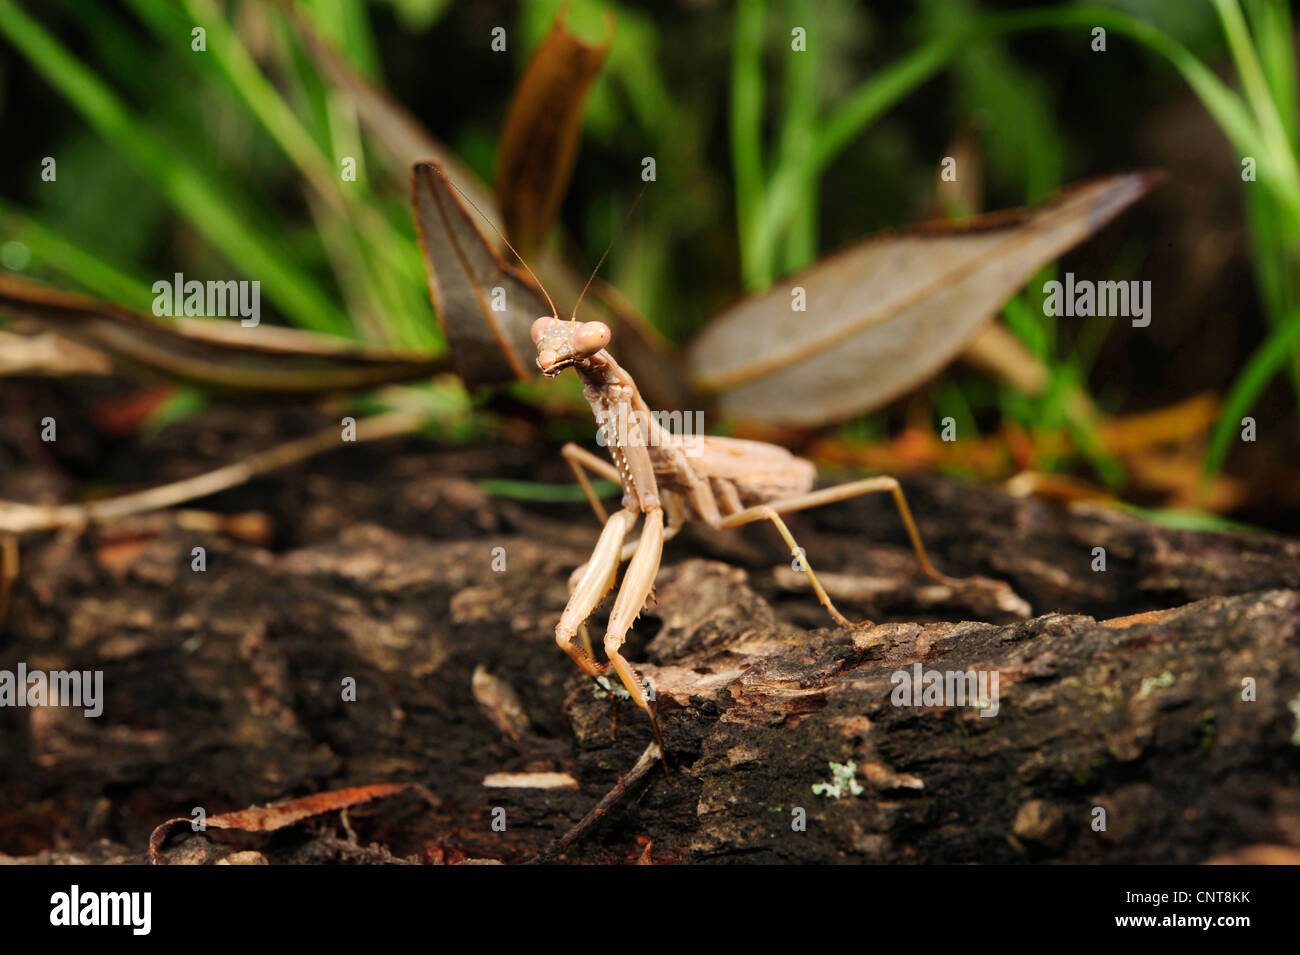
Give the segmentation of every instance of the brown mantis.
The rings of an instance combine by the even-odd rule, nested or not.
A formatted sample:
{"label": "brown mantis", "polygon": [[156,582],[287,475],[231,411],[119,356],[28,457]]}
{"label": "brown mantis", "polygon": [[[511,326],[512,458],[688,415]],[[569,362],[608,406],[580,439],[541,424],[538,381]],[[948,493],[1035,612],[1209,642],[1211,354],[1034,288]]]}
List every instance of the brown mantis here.
{"label": "brown mantis", "polygon": [[[819,600],[838,624],[849,629],[871,625],[868,621],[853,623],[835,607],[781,515],[876,492],[892,493],[923,573],[941,583],[955,583],[933,568],[897,479],[881,475],[814,491],[815,465],[780,447],[756,441],[703,435],[693,450],[687,439],[662,428],[641,396],[634,381],[606,349],[612,335],[605,323],[568,321],[552,316],[538,318],[532,328],[541,373],[552,378],[571,366],[578,374],[613,464],[570,442],[562,450],[603,529],[589,559],[572,577],[570,598],[555,629],[556,642],[586,674],[598,679],[612,665],[633,701],[650,715],[657,739],[660,734],[646,687],[621,652],[628,632],[650,595],[660,563],[663,543],[678,533],[686,521],[696,520],[716,529],[727,529],[762,520],[771,521],[793,554],[796,567],[805,573]],[[602,643],[609,663],[598,663],[590,649],[577,641],[579,629],[613,587],[621,561],[631,559],[616,598]],[[587,471],[619,484],[623,492],[620,510],[609,516],[592,486]],[[624,538],[643,515],[644,523],[639,540],[625,546]]]}
{"label": "brown mantis", "polygon": [[[537,318],[530,329],[538,366],[545,377],[554,377],[571,367],[577,372],[611,461],[606,461],[576,444],[566,444],[561,451],[603,528],[589,560],[570,575],[570,598],[554,630],[557,643],[589,677],[600,680],[612,665],[632,701],[648,714],[661,755],[666,753],[648,689],[621,651],[628,633],[649,598],[660,564],[664,542],[676,535],[688,520],[701,522],[719,531],[766,519],[773,524],[793,554],[795,568],[805,573],[819,600],[839,626],[852,629],[870,626],[870,621],[852,622],[837,609],[781,515],[877,492],[891,492],[923,574],[944,585],[960,584],[936,570],[927,554],[899,481],[889,476],[866,478],[814,491],[816,466],[783,448],[763,442],[715,436],[688,436],[663,429],[630,376],[607,350],[613,333],[603,321],[576,321],[580,295],[569,320],[560,319],[548,292],[541,288],[553,314]],[[603,646],[608,662],[597,662],[584,625],[616,583],[619,567],[627,559],[629,565],[608,620]],[[622,488],[621,509],[609,515],[594,490],[588,471],[617,484]],[[645,518],[639,540],[625,544],[625,539],[641,517]],[[610,244],[616,239],[640,200],[639,194]],[[519,256],[521,264],[541,287],[530,266]],[[609,251],[608,247],[592,274],[593,279]]]}

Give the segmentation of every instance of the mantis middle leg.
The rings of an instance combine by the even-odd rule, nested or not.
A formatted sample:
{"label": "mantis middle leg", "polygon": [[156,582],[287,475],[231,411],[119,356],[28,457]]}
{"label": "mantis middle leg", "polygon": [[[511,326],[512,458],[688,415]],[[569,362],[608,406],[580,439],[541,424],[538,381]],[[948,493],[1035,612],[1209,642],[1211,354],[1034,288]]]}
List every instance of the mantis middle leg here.
{"label": "mantis middle leg", "polygon": [[588,478],[587,469],[617,484],[621,483],[619,472],[613,465],[578,445],[570,442],[561,449],[561,453],[569,464],[587,500],[598,519],[603,523],[608,519],[605,509]]}

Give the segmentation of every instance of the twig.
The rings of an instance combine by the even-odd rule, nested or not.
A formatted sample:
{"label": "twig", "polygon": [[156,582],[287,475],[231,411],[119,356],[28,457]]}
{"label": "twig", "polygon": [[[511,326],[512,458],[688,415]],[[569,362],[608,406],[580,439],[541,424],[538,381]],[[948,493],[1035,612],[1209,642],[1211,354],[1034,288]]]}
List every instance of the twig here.
{"label": "twig", "polygon": [[629,773],[619,779],[611,791],[566,834],[531,860],[527,864],[546,864],[565,852],[629,793],[633,787],[645,777],[662,758],[660,747],[656,742],[651,742],[647,747]]}
{"label": "twig", "polygon": [[[0,501],[0,531],[18,534],[93,523],[168,507],[236,487],[264,474],[295,464],[341,445],[340,428],[334,426],[307,437],[294,440],[209,472],[166,485],[83,504],[47,506]],[[411,433],[421,426],[425,416],[409,411],[396,411],[361,419],[356,424],[354,441],[358,443]]]}
{"label": "twig", "polygon": [[9,534],[0,534],[0,626],[4,621],[7,613],[12,587],[18,575],[19,548],[17,537]]}
{"label": "twig", "polygon": [[31,335],[0,331],[0,376],[40,374],[54,376],[85,374],[105,375],[111,372],[111,361],[104,353],[50,332]]}

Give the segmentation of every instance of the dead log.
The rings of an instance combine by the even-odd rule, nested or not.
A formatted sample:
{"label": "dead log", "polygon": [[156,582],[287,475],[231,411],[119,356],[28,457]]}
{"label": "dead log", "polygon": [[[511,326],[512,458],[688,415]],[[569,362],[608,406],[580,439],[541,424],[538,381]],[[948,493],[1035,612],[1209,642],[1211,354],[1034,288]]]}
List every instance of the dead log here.
{"label": "dead log", "polygon": [[[1300,847],[1300,736],[1300,543],[1268,536],[1171,531],[1111,509],[1062,509],[937,477],[904,482],[925,536],[944,571],[1005,579],[1038,615],[1026,620],[922,588],[888,502],[863,499],[799,516],[793,532],[846,596],[846,610],[882,621],[868,630],[839,630],[787,573],[783,547],[761,528],[725,535],[686,533],[669,544],[654,603],[641,618],[628,649],[656,690],[673,778],[650,772],[560,857],[580,861],[1197,862],[1259,846]],[[317,464],[197,503],[196,508],[267,514],[278,531],[269,547],[171,518],[30,537],[0,640],[0,669],[102,669],[104,714],[91,720],[68,708],[0,708],[0,853],[32,861],[144,861],[151,829],[198,806],[212,814],[348,786],[419,782],[438,800],[395,798],[268,835],[178,831],[163,850],[171,861],[245,860],[366,862],[526,861],[557,842],[632,768],[651,738],[644,718],[624,702],[611,740],[611,703],[557,651],[552,636],[570,570],[584,559],[598,528],[579,505],[541,508],[486,497],[472,480],[511,470],[562,482],[563,469],[542,451],[447,450],[409,442]],[[919,672],[998,675],[996,711],[970,705],[895,705],[899,676]],[[193,547],[205,547],[206,571],[192,570]],[[1096,547],[1106,549],[1106,571],[1093,570]]]}

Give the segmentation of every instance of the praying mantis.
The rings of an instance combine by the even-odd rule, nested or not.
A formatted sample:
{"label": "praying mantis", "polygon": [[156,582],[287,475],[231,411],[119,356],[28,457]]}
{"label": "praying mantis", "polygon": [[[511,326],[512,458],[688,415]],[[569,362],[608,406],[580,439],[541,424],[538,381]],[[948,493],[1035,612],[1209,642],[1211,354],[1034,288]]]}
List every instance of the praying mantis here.
{"label": "praying mantis", "polygon": [[[758,441],[703,435],[696,450],[660,426],[630,376],[608,352],[612,331],[603,323],[539,317],[530,331],[537,348],[537,366],[550,379],[572,367],[578,375],[612,461],[607,461],[571,442],[561,450],[603,528],[589,560],[570,577],[570,598],[554,630],[557,643],[587,675],[599,679],[612,666],[634,703],[649,715],[661,753],[666,752],[647,688],[621,650],[631,626],[648,600],[660,565],[663,543],[677,534],[688,520],[721,530],[769,520],[790,548],[796,568],[804,572],[819,600],[839,626],[852,629],[871,625],[869,621],[852,622],[837,609],[781,515],[882,491],[892,494],[923,574],[940,583],[960,583],[940,573],[929,559],[902,489],[895,477],[877,476],[814,491],[815,465],[778,446]],[[590,647],[578,642],[579,630],[614,586],[622,561],[630,561],[610,615],[603,642],[608,663],[598,663]],[[621,509],[608,515],[590,481],[588,471],[622,486]],[[640,518],[644,520],[639,540],[625,545],[624,540]]]}
{"label": "praying mantis", "polygon": [[[834,622],[851,630],[871,625],[870,621],[852,622],[836,608],[781,515],[880,491],[891,493],[924,575],[950,586],[960,582],[942,574],[932,564],[897,479],[886,476],[866,478],[814,491],[815,465],[772,443],[707,435],[699,439],[698,453],[690,453],[685,440],[660,426],[629,375],[607,350],[611,328],[599,321],[579,322],[546,315],[533,322],[532,337],[537,346],[537,367],[550,379],[572,367],[577,374],[613,463],[571,442],[560,450],[603,528],[589,560],[569,578],[569,600],[555,627],[555,641],[589,677],[600,678],[612,666],[635,704],[648,714],[661,752],[666,752],[647,688],[620,649],[653,588],[664,544],[689,521],[699,521],[719,531],[759,521],[771,521]],[[612,588],[623,560],[630,561],[604,633],[603,647],[609,663],[599,664],[589,647],[577,641],[578,631]],[[609,515],[592,487],[588,471],[618,484],[624,490],[620,510]],[[624,539],[642,517],[641,539],[625,545]]]}
{"label": "praying mantis", "polygon": [[[600,677],[612,665],[634,703],[655,718],[640,677],[619,651],[650,593],[666,542],[689,521],[700,521],[718,531],[758,521],[771,521],[836,624],[852,629],[870,625],[870,621],[852,622],[836,608],[781,515],[880,491],[891,492],[924,575],[942,583],[955,583],[932,565],[898,480],[888,476],[867,478],[814,491],[815,465],[774,444],[736,438],[702,437],[696,454],[689,453],[683,438],[660,427],[634,381],[607,350],[611,328],[599,321],[579,322],[546,315],[533,322],[532,336],[537,345],[537,367],[551,379],[569,368],[576,370],[613,464],[571,442],[561,449],[594,512],[604,526],[587,563],[573,574],[568,602],[555,629],[555,641],[589,677]],[[579,628],[611,589],[622,561],[630,560],[603,638],[608,664],[600,664],[576,639]],[[609,516],[590,483],[588,471],[615,482],[624,490],[620,510]],[[624,538],[643,516],[641,538],[625,547]]]}
{"label": "praying mantis", "polygon": [[[537,284],[552,312],[533,321],[530,333],[541,375],[552,379],[571,367],[579,376],[610,462],[570,441],[561,450],[602,528],[590,558],[569,577],[569,599],[554,630],[557,644],[586,675],[600,681],[612,666],[632,701],[647,714],[666,769],[666,751],[648,687],[621,652],[628,633],[650,597],[661,561],[663,545],[692,520],[721,531],[764,520],[771,522],[790,549],[794,567],[805,574],[818,599],[839,626],[854,630],[872,625],[870,621],[853,622],[837,609],[781,515],[875,493],[891,493],[923,574],[942,585],[959,586],[965,582],[939,573],[929,558],[899,481],[889,475],[865,478],[814,491],[816,465],[779,446],[759,441],[716,436],[692,436],[692,442],[662,427],[630,375],[608,351],[613,332],[603,321],[577,321],[578,306],[645,191],[637,196],[575,304],[569,320],[563,320],[536,273],[466,194],[447,180],[492,228]],[[622,562],[630,562],[611,611],[603,641],[607,663],[597,661],[584,624],[616,584]],[[621,509],[608,514],[591,482],[589,472],[621,486]],[[626,543],[627,534],[643,519],[638,540]],[[990,582],[1009,592],[1007,584]]]}

